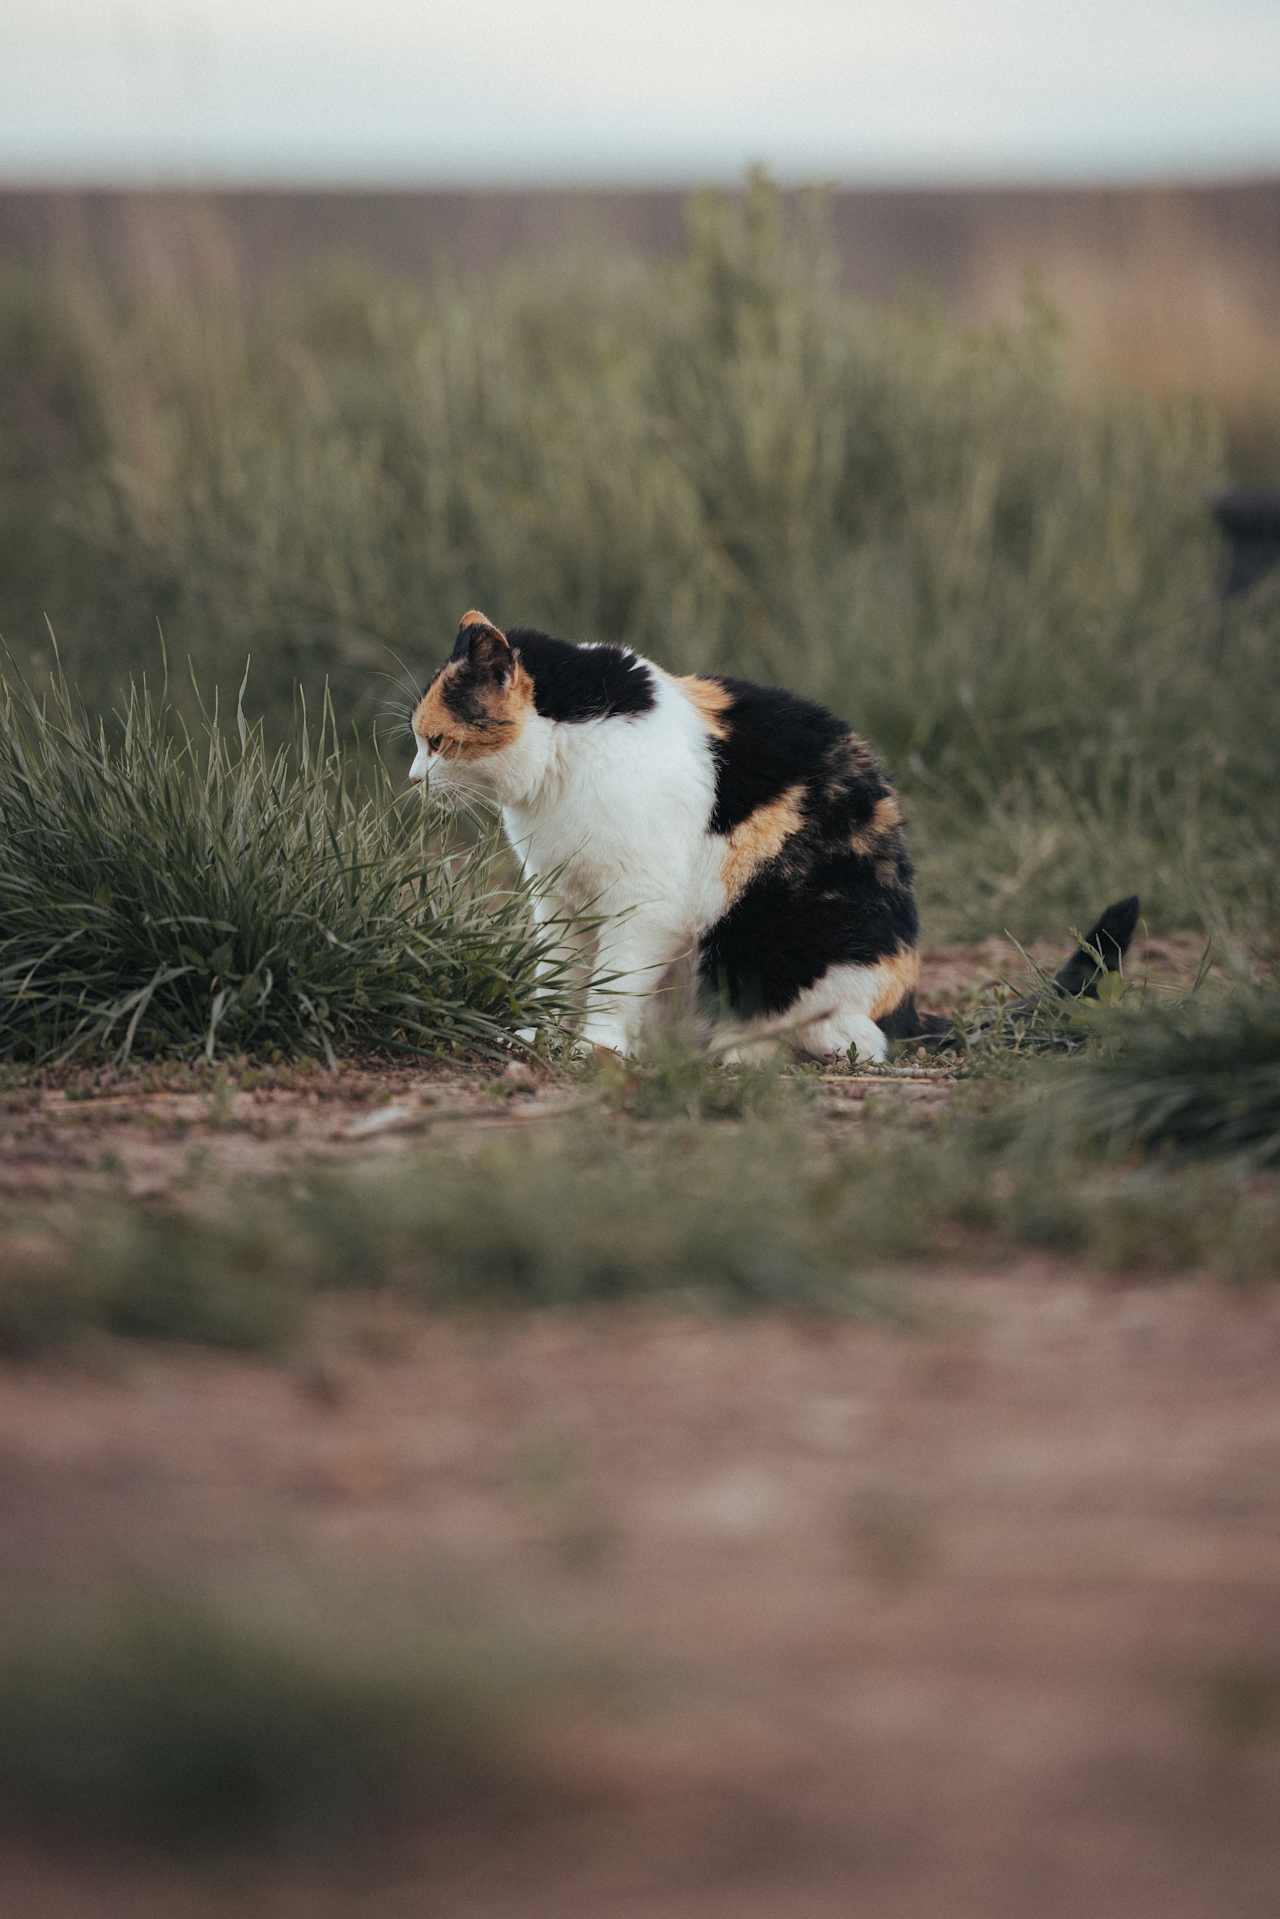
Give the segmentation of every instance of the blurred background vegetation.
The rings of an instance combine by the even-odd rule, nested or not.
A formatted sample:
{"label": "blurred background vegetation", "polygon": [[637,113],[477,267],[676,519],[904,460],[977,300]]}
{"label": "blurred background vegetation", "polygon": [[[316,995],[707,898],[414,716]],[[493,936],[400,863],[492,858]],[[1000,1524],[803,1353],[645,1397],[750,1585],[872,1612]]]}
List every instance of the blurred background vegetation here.
{"label": "blurred background vegetation", "polygon": [[157,211],[164,244],[60,244],[0,283],[0,374],[9,429],[0,445],[0,632],[22,668],[42,672],[56,638],[72,681],[93,708],[112,704],[130,671],[156,666],[159,628],[172,657],[232,692],[252,654],[251,702],[281,738],[297,682],[316,697],[327,680],[343,725],[389,727],[392,764],[407,746],[402,662],[421,681],[446,649],[459,610],[477,602],[502,621],[629,643],[675,669],[720,669],[785,683],[829,701],[879,744],[909,798],[933,936],[1079,925],[1108,893],[1140,889],[1155,923],[1275,924],[1273,712],[1280,681],[1280,598],[1267,585],[1225,611],[1208,501],[1229,476],[1265,463],[1268,393],[1249,333],[1251,407],[1216,369],[1224,355],[1177,355],[1163,326],[1144,365],[1077,290],[1066,319],[1040,293],[1013,294],[993,269],[958,308],[925,293],[885,303],[848,292],[831,201],[777,192],[760,177],[738,194],[689,200],[681,242],[664,252],[574,246],[435,268],[423,277],[299,247],[269,268],[214,210]]}

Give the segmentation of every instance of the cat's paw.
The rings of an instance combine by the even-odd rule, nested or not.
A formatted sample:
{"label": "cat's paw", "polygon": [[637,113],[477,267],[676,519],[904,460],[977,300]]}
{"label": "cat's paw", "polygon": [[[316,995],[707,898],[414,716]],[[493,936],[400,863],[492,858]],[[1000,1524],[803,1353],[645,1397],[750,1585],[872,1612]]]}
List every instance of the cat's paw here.
{"label": "cat's paw", "polygon": [[598,1021],[587,1026],[576,1043],[576,1050],[580,1057],[604,1057],[611,1056],[626,1058],[631,1052],[626,1033],[620,1026]]}

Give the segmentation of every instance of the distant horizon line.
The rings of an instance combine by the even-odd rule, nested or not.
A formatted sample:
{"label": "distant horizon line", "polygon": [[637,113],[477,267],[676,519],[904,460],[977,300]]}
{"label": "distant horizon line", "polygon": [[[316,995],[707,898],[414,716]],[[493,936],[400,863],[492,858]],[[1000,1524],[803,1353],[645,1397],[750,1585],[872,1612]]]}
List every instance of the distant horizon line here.
{"label": "distant horizon line", "polygon": [[[746,168],[735,174],[661,174],[620,178],[502,177],[463,179],[442,175],[296,174],[207,172],[196,176],[166,172],[110,174],[98,171],[0,174],[0,193],[65,194],[86,193],[195,195],[256,194],[447,194],[480,197],[488,195],[696,193],[702,191],[741,191],[753,170]],[[935,174],[794,174],[765,168],[767,177],[783,192],[826,191],[859,193],[1088,192],[1192,191],[1280,185],[1279,161],[1241,167],[1066,172],[951,172]]]}

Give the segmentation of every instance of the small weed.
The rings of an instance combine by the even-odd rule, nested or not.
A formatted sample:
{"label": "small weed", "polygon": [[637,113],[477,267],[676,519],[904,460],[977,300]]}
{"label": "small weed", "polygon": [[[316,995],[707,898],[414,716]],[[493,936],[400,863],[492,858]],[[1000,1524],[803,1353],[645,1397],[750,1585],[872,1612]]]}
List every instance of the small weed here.
{"label": "small weed", "polygon": [[225,1071],[219,1071],[215,1076],[213,1087],[209,1096],[204,1122],[212,1131],[227,1131],[234,1123],[234,1097],[236,1088]]}

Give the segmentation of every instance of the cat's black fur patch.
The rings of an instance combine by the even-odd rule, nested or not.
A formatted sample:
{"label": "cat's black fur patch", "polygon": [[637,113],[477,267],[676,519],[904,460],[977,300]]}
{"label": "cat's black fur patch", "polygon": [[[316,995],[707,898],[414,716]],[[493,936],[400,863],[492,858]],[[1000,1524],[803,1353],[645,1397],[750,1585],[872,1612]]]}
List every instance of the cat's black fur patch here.
{"label": "cat's black fur patch", "polygon": [[740,1017],[782,1013],[832,965],[872,966],[916,944],[919,929],[910,863],[895,803],[884,826],[876,827],[878,802],[893,802],[893,788],[870,749],[841,721],[824,708],[785,692],[729,678],[715,680],[731,698],[720,717],[724,735],[714,743],[718,786],[709,830],[725,835],[790,789],[802,788],[801,824],[776,855],[753,875],[727,913],[702,937],[699,974],[705,992]]}
{"label": "cat's black fur patch", "polygon": [[484,695],[492,690],[496,680],[491,672],[482,669],[464,670],[451,675],[443,682],[442,693],[443,703],[458,720],[467,726],[482,730],[494,726],[494,718],[484,700]]}
{"label": "cat's black fur patch", "polygon": [[783,1012],[833,964],[870,966],[917,942],[918,918],[910,887],[882,885],[869,862],[851,855],[826,857],[819,851],[812,865],[789,868],[780,860],[749,882],[739,899],[702,939],[699,971],[705,989],[741,1018]]}
{"label": "cat's black fur patch", "polygon": [[821,706],[790,693],[730,677],[707,676],[730,696],[732,703],[724,714],[726,736],[712,745],[716,768],[716,800],[709,830],[726,835],[758,809],[811,775],[824,748],[850,732],[847,726]]}
{"label": "cat's black fur patch", "polygon": [[888,1040],[919,1040],[935,1047],[957,1033],[952,1020],[946,1016],[921,1013],[917,1006],[914,992],[907,994],[895,1009],[875,1022]]}
{"label": "cat's black fur patch", "polygon": [[655,690],[649,667],[625,648],[612,645],[580,647],[529,628],[512,628],[507,636],[533,680],[535,711],[548,719],[564,722],[583,722],[609,717],[640,715],[654,708]]}

